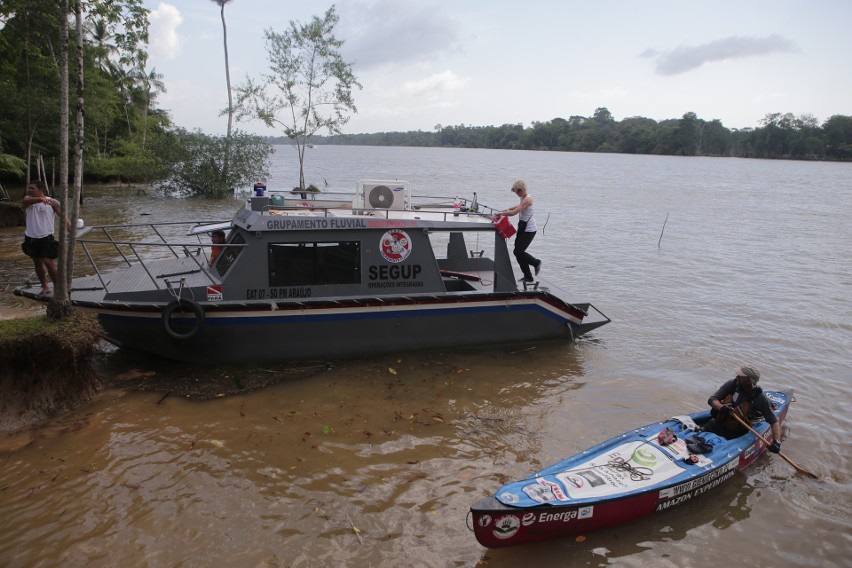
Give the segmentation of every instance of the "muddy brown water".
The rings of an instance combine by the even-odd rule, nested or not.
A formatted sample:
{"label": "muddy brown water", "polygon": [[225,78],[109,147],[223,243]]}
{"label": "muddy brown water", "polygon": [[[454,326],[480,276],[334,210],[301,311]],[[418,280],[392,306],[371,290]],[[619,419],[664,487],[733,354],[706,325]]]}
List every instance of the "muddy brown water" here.
{"label": "muddy brown water", "polygon": [[[571,344],[514,345],[331,361],[308,374],[276,377],[272,385],[250,393],[204,400],[110,387],[86,408],[2,439],[0,455],[0,566],[515,566],[532,563],[547,566],[708,566],[723,557],[761,566],[849,566],[850,536],[849,400],[852,329],[849,213],[852,203],[852,166],[841,164],[424,149],[316,147],[309,159],[310,175],[349,189],[357,179],[399,177],[430,193],[451,187],[491,204],[512,204],[509,186],[515,177],[526,178],[545,227],[530,249],[545,260],[543,275],[551,286],[599,306],[614,322]],[[768,456],[711,492],[649,519],[589,534],[512,549],[486,550],[464,524],[471,504],[512,480],[631,428],[701,408],[709,395],[743,361],[760,366],[765,388],[796,388],[797,394],[785,425],[784,453],[820,476],[816,481],[799,476],[778,456]],[[82,215],[91,223],[191,217],[228,218],[236,205],[94,189]],[[104,376],[137,381],[239,381],[258,367],[190,367],[111,349],[96,361]],[[0,261],[4,270],[21,261],[15,229],[0,230]],[[3,290],[3,314],[33,313],[39,310]],[[268,185],[287,179],[292,163],[281,158]]]}

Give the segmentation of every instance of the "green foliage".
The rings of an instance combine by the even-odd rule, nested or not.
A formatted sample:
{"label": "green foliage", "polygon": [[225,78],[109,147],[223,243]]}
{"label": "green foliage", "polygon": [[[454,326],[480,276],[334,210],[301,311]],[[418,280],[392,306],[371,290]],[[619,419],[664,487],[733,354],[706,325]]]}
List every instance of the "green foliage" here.
{"label": "green foliage", "polygon": [[[86,123],[84,147],[86,153],[109,159],[120,142],[144,137],[146,109],[157,91],[156,84],[145,80],[146,45],[148,40],[148,11],[141,0],[83,0],[85,14],[83,55],[85,74],[85,103]],[[6,143],[6,151],[29,160],[40,154],[46,159],[59,157],[59,122],[60,100],[58,53],[59,25],[62,19],[60,3],[28,0],[3,0],[0,4],[0,90],[3,102],[0,106],[0,128]],[[71,69],[76,66],[76,48],[70,45]],[[76,73],[70,73],[70,92],[75,92]],[[72,117],[76,100],[72,96],[69,102]],[[76,43],[73,32],[69,41]]]}
{"label": "green foliage", "polygon": [[25,172],[26,162],[19,158],[10,154],[3,153],[2,139],[0,139],[0,174],[10,174],[16,176],[22,176]]}
{"label": "green foliage", "polygon": [[316,136],[317,142],[333,144],[400,146],[429,146],[564,151],[701,156],[726,156],[769,158],[852,160],[852,116],[834,115],[821,126],[812,115],[768,114],[758,129],[729,130],[717,119],[707,122],[690,111],[679,118],[658,122],[650,118],[629,117],[617,122],[606,108],[598,108],[592,117],[572,116],[568,119],[556,118],[548,122],[534,122],[528,129],[519,124],[480,127],[463,125],[453,126],[436,125],[435,132],[414,131],[330,136]]}
{"label": "green foliage", "polygon": [[324,128],[331,134],[338,134],[349,119],[348,112],[357,112],[352,94],[352,89],[361,87],[352,70],[352,64],[344,61],[339,49],[344,43],[335,37],[334,29],[339,19],[332,5],[322,19],[315,16],[307,25],[291,21],[289,30],[279,34],[268,28],[265,35],[271,73],[263,76],[263,83],[249,79],[242,85],[237,87],[237,119],[253,118],[261,120],[268,126],[281,126],[286,137],[296,143],[300,165],[299,188],[305,188],[304,169],[305,149],[311,137]]}
{"label": "green foliage", "polygon": [[100,157],[86,156],[85,168],[88,178],[101,181],[117,181],[147,183],[152,183],[162,178],[167,174],[167,170],[151,150],[143,148],[139,144],[125,140],[120,140],[115,145],[114,152],[107,156]]}
{"label": "green foliage", "polygon": [[199,131],[178,129],[165,136],[160,137],[151,144],[156,158],[164,167],[164,175],[158,187],[165,194],[189,196],[202,196],[220,198],[233,194],[237,187],[249,187],[252,182],[268,177],[267,164],[273,148],[257,136],[236,131],[230,142],[230,159],[226,174],[224,166],[226,153],[229,145],[226,137],[209,136]]}
{"label": "green foliage", "polygon": [[0,320],[0,344],[11,342],[28,343],[39,337],[48,336],[55,337],[58,342],[72,344],[78,341],[89,343],[96,340],[100,329],[96,316],[75,312],[72,317],[64,320],[58,320],[45,316]]}

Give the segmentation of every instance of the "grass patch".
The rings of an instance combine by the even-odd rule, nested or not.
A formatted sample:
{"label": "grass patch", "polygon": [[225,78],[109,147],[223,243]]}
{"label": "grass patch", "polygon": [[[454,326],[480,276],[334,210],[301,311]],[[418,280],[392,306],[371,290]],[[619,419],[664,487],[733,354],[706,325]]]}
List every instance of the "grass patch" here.
{"label": "grass patch", "polygon": [[71,316],[58,320],[45,315],[28,318],[5,320],[0,320],[0,344],[4,349],[16,347],[29,343],[41,344],[48,342],[54,345],[67,348],[74,352],[93,352],[92,348],[100,336],[100,327],[96,316],[92,314],[85,314],[73,312]]}

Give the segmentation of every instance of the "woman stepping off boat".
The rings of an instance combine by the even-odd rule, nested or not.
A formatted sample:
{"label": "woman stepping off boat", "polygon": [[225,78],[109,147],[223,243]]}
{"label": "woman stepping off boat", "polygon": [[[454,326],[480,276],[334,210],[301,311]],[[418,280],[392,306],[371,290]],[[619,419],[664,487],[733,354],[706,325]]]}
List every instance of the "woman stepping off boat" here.
{"label": "woman stepping off boat", "polygon": [[533,200],[529,194],[526,183],[520,179],[515,181],[510,190],[519,197],[519,203],[512,207],[498,212],[499,215],[510,216],[518,215],[519,218],[513,253],[517,260],[523,275],[519,281],[525,283],[531,283],[535,280],[531,271],[531,266],[536,276],[540,273],[542,261],[532,256],[527,250],[536,235],[537,229],[534,217]]}

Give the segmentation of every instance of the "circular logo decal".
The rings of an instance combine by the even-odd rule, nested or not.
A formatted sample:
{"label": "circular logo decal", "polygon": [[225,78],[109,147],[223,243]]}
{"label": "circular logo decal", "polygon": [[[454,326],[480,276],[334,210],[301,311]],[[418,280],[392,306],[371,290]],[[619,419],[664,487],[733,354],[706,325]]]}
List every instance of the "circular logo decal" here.
{"label": "circular logo decal", "polygon": [[637,449],[632,457],[633,461],[642,466],[648,466],[653,467],[656,463],[656,458],[652,452],[642,449]]}
{"label": "circular logo decal", "polygon": [[520,523],[518,517],[511,515],[506,515],[496,520],[493,533],[498,539],[508,539],[515,535],[519,529]]}
{"label": "circular logo decal", "polygon": [[380,242],[380,251],[382,255],[388,262],[399,263],[405,260],[409,255],[411,251],[411,240],[405,231],[393,229],[384,233]]}
{"label": "circular logo decal", "polygon": [[520,499],[514,494],[509,492],[505,492],[498,497],[503,502],[507,504],[517,503]]}

